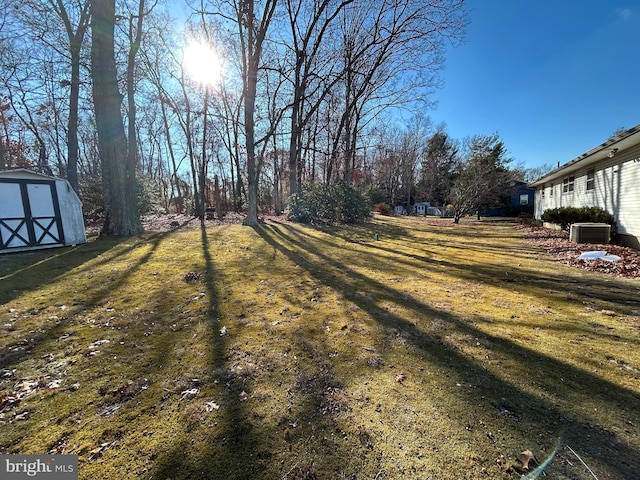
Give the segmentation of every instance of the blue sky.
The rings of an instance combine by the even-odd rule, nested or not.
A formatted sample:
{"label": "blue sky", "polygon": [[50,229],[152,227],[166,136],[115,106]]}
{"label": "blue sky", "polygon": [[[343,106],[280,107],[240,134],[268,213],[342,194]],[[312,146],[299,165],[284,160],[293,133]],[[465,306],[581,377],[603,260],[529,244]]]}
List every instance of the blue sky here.
{"label": "blue sky", "polygon": [[640,123],[640,0],[468,0],[469,20],[465,43],[461,46],[447,49],[446,65],[442,73],[444,87],[436,92],[434,98],[439,104],[430,114],[435,123],[445,122],[450,136],[460,139],[470,135],[499,133],[512,158],[530,168],[545,164],[565,163],[603,142],[619,127],[630,128]]}

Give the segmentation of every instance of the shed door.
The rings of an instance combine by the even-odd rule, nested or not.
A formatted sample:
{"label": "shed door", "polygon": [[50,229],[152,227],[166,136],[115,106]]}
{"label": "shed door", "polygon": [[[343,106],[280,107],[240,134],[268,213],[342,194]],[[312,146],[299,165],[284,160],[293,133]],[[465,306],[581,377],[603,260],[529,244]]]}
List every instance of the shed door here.
{"label": "shed door", "polygon": [[63,234],[61,218],[55,182],[43,180],[9,179],[0,179],[0,250],[13,249],[22,249],[33,247],[63,245]]}

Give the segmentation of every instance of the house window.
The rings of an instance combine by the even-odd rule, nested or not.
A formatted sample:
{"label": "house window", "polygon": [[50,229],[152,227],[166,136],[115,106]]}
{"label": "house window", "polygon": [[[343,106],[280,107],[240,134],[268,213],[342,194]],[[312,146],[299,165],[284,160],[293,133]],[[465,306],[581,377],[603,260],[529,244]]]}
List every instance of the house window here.
{"label": "house window", "polygon": [[593,191],[595,188],[595,170],[591,170],[587,171],[586,184],[586,190],[589,191]]}
{"label": "house window", "polygon": [[529,203],[529,195],[527,194],[521,194],[520,197],[520,205],[528,205]]}
{"label": "house window", "polygon": [[553,197],[554,193],[554,187],[556,186],[552,185],[551,184],[550,191],[550,197]]}
{"label": "house window", "polygon": [[574,176],[570,176],[563,179],[563,193],[569,193],[574,191],[574,184],[575,178]]}

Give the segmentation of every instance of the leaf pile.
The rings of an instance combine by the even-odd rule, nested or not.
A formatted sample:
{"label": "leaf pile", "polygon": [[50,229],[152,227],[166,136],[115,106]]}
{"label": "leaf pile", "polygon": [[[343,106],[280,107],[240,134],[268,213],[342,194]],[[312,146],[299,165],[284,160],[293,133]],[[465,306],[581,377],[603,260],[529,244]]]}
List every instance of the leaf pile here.
{"label": "leaf pile", "polygon": [[[624,246],[608,244],[590,244],[569,242],[569,232],[547,228],[518,225],[517,228],[522,230],[526,239],[533,244],[544,249],[549,254],[565,265],[591,271],[629,278],[640,278],[640,250]],[[605,250],[609,255],[617,255],[622,259],[615,262],[610,262],[602,260],[579,260],[578,257],[585,251]]]}

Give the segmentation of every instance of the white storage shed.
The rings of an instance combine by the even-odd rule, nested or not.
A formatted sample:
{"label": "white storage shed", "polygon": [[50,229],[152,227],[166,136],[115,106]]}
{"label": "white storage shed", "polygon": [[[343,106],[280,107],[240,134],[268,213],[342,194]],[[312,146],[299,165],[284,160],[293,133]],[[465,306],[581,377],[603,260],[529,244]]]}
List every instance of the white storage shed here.
{"label": "white storage shed", "polygon": [[86,238],[81,201],[71,186],[66,180],[45,175],[25,169],[0,170],[0,254],[19,251],[74,245],[86,242]]}

